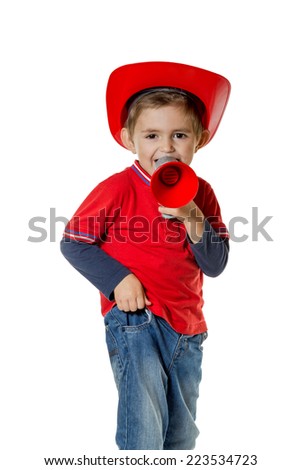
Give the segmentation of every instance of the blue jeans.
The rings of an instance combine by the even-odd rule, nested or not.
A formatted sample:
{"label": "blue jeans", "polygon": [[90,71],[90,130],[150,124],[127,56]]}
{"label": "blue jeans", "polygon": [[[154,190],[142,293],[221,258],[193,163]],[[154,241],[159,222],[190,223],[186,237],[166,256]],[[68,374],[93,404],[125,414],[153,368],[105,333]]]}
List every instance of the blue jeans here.
{"label": "blue jeans", "polygon": [[195,423],[196,413],[196,404],[199,393],[199,385],[201,380],[202,344],[207,337],[207,333],[191,336],[179,334],[172,329],[166,321],[154,315],[147,309],[126,313],[115,307],[104,317],[106,329],[106,340],[113,372],[119,395],[116,441],[119,449],[144,450],[187,450],[195,448],[195,441],[199,433]]}

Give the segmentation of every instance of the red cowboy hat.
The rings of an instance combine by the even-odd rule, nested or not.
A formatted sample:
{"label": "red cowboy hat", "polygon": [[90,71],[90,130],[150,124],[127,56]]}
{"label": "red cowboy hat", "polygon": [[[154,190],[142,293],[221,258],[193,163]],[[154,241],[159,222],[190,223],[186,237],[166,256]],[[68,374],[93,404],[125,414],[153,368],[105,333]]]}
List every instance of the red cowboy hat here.
{"label": "red cowboy hat", "polygon": [[180,89],[196,96],[202,101],[205,107],[205,112],[202,118],[202,125],[211,133],[207,143],[212,139],[219,125],[229,98],[231,86],[228,80],[222,76],[212,72],[192,66],[184,64],[169,62],[141,62],[122,66],[114,70],[110,75],[107,86],[106,98],[109,127],[114,138],[119,144],[123,146],[120,135],[120,132],[127,118],[128,109],[127,104],[128,100],[134,95],[143,90],[156,87],[168,87]]}

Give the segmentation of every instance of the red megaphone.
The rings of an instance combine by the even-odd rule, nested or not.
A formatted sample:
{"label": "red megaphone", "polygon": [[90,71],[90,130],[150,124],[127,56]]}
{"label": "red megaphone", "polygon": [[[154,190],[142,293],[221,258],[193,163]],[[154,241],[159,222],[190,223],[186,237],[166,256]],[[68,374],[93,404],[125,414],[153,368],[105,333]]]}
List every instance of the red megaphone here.
{"label": "red megaphone", "polygon": [[172,208],[176,208],[181,207],[189,203],[196,195],[199,184],[198,179],[194,171],[187,165],[171,157],[161,157],[156,163],[156,169],[151,178],[151,189],[154,196],[161,205]]}

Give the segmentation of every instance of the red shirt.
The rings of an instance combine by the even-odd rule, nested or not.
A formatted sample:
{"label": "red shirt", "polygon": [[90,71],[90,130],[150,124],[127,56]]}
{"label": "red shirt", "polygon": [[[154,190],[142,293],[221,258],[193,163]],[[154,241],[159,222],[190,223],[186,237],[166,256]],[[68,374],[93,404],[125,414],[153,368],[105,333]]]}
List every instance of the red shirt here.
{"label": "red shirt", "polygon": [[[149,308],[154,314],[163,318],[179,333],[191,335],[205,332],[207,328],[202,309],[204,303],[202,294],[203,280],[203,273],[197,263],[190,247],[184,225],[176,219],[165,219],[158,211],[158,204],[150,189],[150,177],[136,161],[134,165],[100,183],[89,195],[76,212],[66,228],[67,236],[81,242],[97,243],[102,250],[128,268],[140,281],[144,287],[146,295],[152,304]],[[227,230],[221,219],[220,209],[212,188],[205,180],[199,178],[199,189],[194,201],[201,209],[218,235],[222,237],[228,237]],[[103,316],[117,303],[100,293]]]}

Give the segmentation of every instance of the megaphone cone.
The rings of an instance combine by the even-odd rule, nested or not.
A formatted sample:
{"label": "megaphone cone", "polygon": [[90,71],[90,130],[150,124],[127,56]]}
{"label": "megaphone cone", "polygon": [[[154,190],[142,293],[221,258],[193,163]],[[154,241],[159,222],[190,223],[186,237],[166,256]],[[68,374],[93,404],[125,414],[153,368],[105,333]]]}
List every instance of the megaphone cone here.
{"label": "megaphone cone", "polygon": [[162,157],[157,162],[157,167],[151,178],[151,189],[154,196],[161,205],[172,208],[182,207],[190,202],[196,195],[198,188],[198,179],[194,171],[187,165],[170,157]]}

